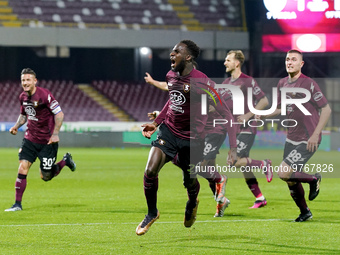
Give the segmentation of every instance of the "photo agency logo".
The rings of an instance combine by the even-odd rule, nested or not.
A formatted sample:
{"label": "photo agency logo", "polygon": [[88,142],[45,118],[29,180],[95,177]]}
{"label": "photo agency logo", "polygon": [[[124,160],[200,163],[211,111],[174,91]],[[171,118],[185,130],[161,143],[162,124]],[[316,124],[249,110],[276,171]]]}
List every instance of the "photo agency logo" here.
{"label": "photo agency logo", "polygon": [[[201,115],[207,115],[208,95],[209,95],[216,105],[216,101],[215,97],[219,99],[221,106],[222,102],[217,90],[227,90],[232,96],[233,111],[232,112],[233,115],[241,115],[245,114],[244,104],[245,100],[245,97],[240,87],[238,86],[226,84],[215,84],[213,89],[211,85],[209,88],[214,94],[210,93],[207,89],[200,88],[208,94],[201,94]],[[287,110],[292,111],[292,106],[294,105],[305,115],[311,115],[311,113],[302,105],[311,99],[311,94],[309,90],[302,88],[291,88],[281,88],[281,116],[287,116]],[[294,127],[299,123],[293,119],[273,119],[269,118],[264,120],[258,119],[251,119],[247,121],[239,122],[234,122],[233,120],[219,119],[214,119],[213,122],[214,127],[218,125],[230,124],[230,126],[239,125],[254,127],[260,127],[264,126],[265,122],[270,122],[273,128],[275,122],[280,122],[283,127]],[[272,88],[272,104],[270,109],[264,110],[256,110],[253,103],[253,87],[248,87],[247,92],[248,97],[247,105],[250,111],[255,115],[263,116],[272,114],[277,108],[278,103],[277,88]],[[292,95],[296,95],[299,93],[304,95],[304,97],[292,97]]]}

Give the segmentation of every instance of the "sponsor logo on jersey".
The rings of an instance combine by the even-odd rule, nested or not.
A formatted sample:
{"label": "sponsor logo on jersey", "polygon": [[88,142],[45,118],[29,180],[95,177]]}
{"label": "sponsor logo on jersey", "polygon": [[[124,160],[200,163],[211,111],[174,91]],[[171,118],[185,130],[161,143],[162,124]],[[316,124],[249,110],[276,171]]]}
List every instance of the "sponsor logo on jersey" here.
{"label": "sponsor logo on jersey", "polygon": [[323,94],[320,92],[318,92],[314,94],[313,99],[316,101],[318,101],[322,99],[323,98]]}
{"label": "sponsor logo on jersey", "polygon": [[34,108],[35,107],[29,106],[28,105],[25,109],[25,111],[28,117],[28,120],[32,120],[37,121],[39,120],[34,116],[36,116],[36,112]]}
{"label": "sponsor logo on jersey", "polygon": [[186,101],[186,99],[182,92],[176,90],[172,90],[170,93],[170,102],[171,100],[172,104],[177,105],[183,105]]}
{"label": "sponsor logo on jersey", "polygon": [[184,84],[183,87],[183,91],[186,93],[190,91],[190,84]]}
{"label": "sponsor logo on jersey", "polygon": [[32,106],[29,106],[25,108],[25,111],[27,115],[31,116],[35,116],[36,115],[36,111],[35,110]]}

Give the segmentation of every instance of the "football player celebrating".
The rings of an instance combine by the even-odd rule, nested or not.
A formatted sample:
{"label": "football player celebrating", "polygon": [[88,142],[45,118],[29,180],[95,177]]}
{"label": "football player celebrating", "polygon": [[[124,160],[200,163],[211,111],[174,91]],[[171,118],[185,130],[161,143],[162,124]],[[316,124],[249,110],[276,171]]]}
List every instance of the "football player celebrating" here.
{"label": "football player celebrating", "polygon": [[[301,70],[304,64],[302,52],[293,49],[287,52],[285,62],[286,69],[288,76],[280,80],[277,86],[278,90],[278,109],[272,114],[264,117],[270,117],[280,114],[283,110],[281,107],[281,97],[282,89],[297,88],[304,89],[311,94],[310,100],[302,105],[311,115],[305,115],[298,105],[290,104],[286,106],[287,118],[291,120],[288,129],[287,137],[284,149],[283,160],[279,167],[278,174],[281,179],[287,183],[292,198],[300,210],[300,214],[295,220],[295,222],[303,222],[313,218],[312,214],[306,203],[304,189],[301,183],[308,183],[310,187],[309,196],[310,201],[314,200],[318,195],[320,190],[321,175],[317,173],[313,175],[308,174],[303,171],[303,167],[313,155],[317,149],[321,141],[322,130],[327,123],[331,113],[331,110],[327,100],[316,82],[302,73]],[[286,97],[291,99],[295,98],[300,99],[305,97],[304,93],[294,93],[287,93]]]}
{"label": "football player celebrating", "polygon": [[44,181],[48,181],[57,176],[66,164],[74,172],[77,166],[72,159],[71,154],[66,153],[61,161],[56,164],[55,163],[57,157],[59,137],[59,131],[63,121],[64,115],[58,102],[47,89],[36,86],[37,81],[36,74],[31,68],[24,68],[21,73],[21,84],[24,91],[20,94],[19,98],[21,105],[21,113],[17,121],[14,126],[10,128],[10,134],[16,135],[19,128],[27,122],[27,127],[25,134],[19,153],[19,161],[18,176],[15,183],[15,202],[11,208],[4,211],[18,211],[22,210],[22,199],[27,183],[27,176],[30,168],[38,156],[40,163],[40,169],[41,177]]}
{"label": "football player celebrating", "polygon": [[[184,178],[184,185],[187,190],[188,198],[185,211],[184,222],[185,227],[190,227],[195,223],[199,200],[197,198],[200,189],[200,185],[195,174],[190,171],[196,164],[202,160],[204,141],[204,130],[206,123],[207,115],[201,115],[201,100],[200,94],[205,93],[199,86],[205,86],[209,81],[207,76],[193,67],[193,60],[198,57],[200,49],[193,41],[188,40],[184,40],[176,44],[170,54],[171,65],[171,69],[166,76],[169,92],[169,100],[157,118],[151,123],[142,125],[143,129],[143,135],[148,138],[154,133],[159,125],[159,132],[156,140],[152,142],[152,146],[144,174],[144,190],[148,208],[148,212],[143,221],[136,227],[136,235],[142,235],[146,233],[154,222],[159,218],[159,212],[157,206],[158,174],[163,166],[177,155],[177,160],[178,164],[182,170]],[[231,162],[236,160],[236,131],[234,127],[227,126],[232,154]],[[227,119],[231,119],[232,115],[227,106],[223,103],[217,110],[221,112],[222,116]],[[197,81],[204,81],[202,84]]]}

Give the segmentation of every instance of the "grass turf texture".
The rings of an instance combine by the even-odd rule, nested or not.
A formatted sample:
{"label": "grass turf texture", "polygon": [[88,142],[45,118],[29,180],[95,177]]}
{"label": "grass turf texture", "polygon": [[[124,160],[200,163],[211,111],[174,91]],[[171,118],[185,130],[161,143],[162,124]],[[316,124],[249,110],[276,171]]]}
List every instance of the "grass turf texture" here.
{"label": "grass turf texture", "polygon": [[[23,200],[23,211],[15,212],[3,212],[14,203],[14,184],[18,169],[17,149],[1,148],[0,153],[0,231],[0,254],[218,254],[339,254],[340,193],[339,178],[322,178],[320,195],[313,201],[307,201],[314,217],[310,222],[293,223],[299,212],[291,198],[285,183],[274,174],[273,182],[267,183],[262,174],[257,174],[260,187],[268,202],[266,207],[258,209],[248,209],[255,201],[242,178],[229,178],[226,195],[232,201],[223,218],[214,218],[215,204],[207,181],[200,178],[201,187],[197,221],[190,230],[183,226],[184,210],[187,199],[186,192],[183,187],[181,171],[170,163],[163,168],[159,176],[158,208],[160,212],[160,218],[144,236],[137,236],[134,231],[147,212],[143,189],[143,173],[149,150],[148,148],[132,149],[86,148],[59,148],[59,161],[65,152],[70,151],[77,164],[77,169],[73,174],[66,166],[57,178],[45,183],[39,177],[39,160],[34,164],[28,177],[28,184]],[[317,151],[310,163],[334,164],[334,171],[339,171],[340,166],[339,153],[334,151],[329,152]],[[271,158],[275,166],[281,162],[282,150],[253,150],[251,156],[258,159]],[[221,165],[224,161],[227,151],[223,150],[218,158]],[[304,184],[307,198],[309,187]]]}

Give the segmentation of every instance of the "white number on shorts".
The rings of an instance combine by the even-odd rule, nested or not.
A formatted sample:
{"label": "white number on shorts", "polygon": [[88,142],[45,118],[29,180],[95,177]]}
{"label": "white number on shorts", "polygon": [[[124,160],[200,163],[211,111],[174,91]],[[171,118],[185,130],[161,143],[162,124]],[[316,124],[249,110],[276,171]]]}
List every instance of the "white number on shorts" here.
{"label": "white number on shorts", "polygon": [[247,148],[247,146],[243,141],[237,140],[237,153],[239,153],[243,150]]}
{"label": "white number on shorts", "polygon": [[50,167],[54,164],[55,160],[55,158],[43,158],[43,166],[46,167]]}
{"label": "white number on shorts", "polygon": [[204,154],[205,155],[206,155],[210,152],[212,148],[212,144],[210,143],[205,143]]}
{"label": "white number on shorts", "polygon": [[302,156],[300,152],[299,154],[295,148],[294,151],[293,149],[287,157],[287,158],[291,163],[295,163],[299,161],[300,160]]}

